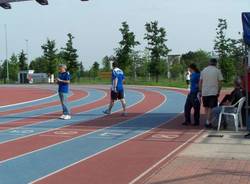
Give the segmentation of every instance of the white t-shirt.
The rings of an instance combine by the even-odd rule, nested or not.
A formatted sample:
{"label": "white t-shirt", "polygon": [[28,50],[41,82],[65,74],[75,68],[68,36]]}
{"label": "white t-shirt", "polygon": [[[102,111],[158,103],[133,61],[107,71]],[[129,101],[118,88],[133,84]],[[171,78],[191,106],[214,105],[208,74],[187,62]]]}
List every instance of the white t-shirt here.
{"label": "white t-shirt", "polygon": [[190,81],[191,73],[189,70],[186,74],[186,80]]}
{"label": "white t-shirt", "polygon": [[213,66],[209,66],[205,68],[201,73],[202,86],[202,96],[213,96],[218,95],[219,89],[219,82],[223,80],[223,77],[221,72],[217,67]]}

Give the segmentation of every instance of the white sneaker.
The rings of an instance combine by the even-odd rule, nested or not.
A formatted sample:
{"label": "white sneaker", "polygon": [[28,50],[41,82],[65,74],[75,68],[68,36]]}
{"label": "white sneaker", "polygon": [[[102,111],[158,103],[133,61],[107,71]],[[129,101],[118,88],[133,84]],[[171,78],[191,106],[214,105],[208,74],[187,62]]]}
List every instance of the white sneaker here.
{"label": "white sneaker", "polygon": [[65,115],[64,120],[70,120],[71,118],[71,116],[69,115]]}
{"label": "white sneaker", "polygon": [[65,117],[65,115],[62,115],[58,118],[60,119],[64,119]]}

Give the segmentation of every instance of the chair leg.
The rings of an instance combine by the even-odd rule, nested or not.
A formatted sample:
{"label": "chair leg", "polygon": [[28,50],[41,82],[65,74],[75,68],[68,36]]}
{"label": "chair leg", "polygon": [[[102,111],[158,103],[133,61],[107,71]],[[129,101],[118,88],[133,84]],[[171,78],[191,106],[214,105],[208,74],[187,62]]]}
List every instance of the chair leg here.
{"label": "chair leg", "polygon": [[222,118],[222,113],[220,113],[219,118],[217,131],[220,131],[220,129]]}
{"label": "chair leg", "polygon": [[235,128],[236,132],[238,132],[239,120],[237,113],[236,115],[234,115],[235,124]]}
{"label": "chair leg", "polygon": [[243,122],[242,115],[243,114],[239,113],[239,120],[241,129],[243,129]]}

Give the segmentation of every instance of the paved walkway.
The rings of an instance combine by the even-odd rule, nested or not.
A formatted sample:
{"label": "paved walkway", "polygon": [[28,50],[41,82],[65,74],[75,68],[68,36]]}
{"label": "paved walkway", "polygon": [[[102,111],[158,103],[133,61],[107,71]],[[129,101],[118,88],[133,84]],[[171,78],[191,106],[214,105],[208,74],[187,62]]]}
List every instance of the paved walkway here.
{"label": "paved walkway", "polygon": [[[244,139],[244,131],[238,133],[230,132],[230,131],[218,133],[214,131],[207,131],[197,140],[178,155],[164,165],[157,171],[149,177],[145,183],[152,184],[250,184],[250,140]],[[217,135],[219,137],[213,136],[213,135]],[[212,137],[208,136],[212,134]]]}

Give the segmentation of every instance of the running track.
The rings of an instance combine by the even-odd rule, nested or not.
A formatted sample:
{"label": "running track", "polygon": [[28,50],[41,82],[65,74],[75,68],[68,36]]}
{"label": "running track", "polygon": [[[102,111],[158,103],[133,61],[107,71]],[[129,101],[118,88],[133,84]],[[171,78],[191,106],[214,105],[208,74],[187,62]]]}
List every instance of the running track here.
{"label": "running track", "polygon": [[184,129],[180,126],[185,98],[185,92],[180,90],[152,88],[135,88],[131,87],[126,90],[128,113],[127,117],[121,117],[121,104],[116,104],[114,108],[114,114],[106,117],[102,113],[109,101],[109,91],[107,86],[92,86],[88,87],[74,86],[70,94],[69,101],[73,116],[72,120],[66,121],[58,119],[61,109],[54,86],[27,87],[21,86],[6,87],[0,87],[0,98],[3,103],[0,104],[0,184],[25,184],[30,183],[53,184],[116,184],[141,183],[165,162],[170,160],[172,156],[189,144],[194,139],[199,135],[200,129]]}

